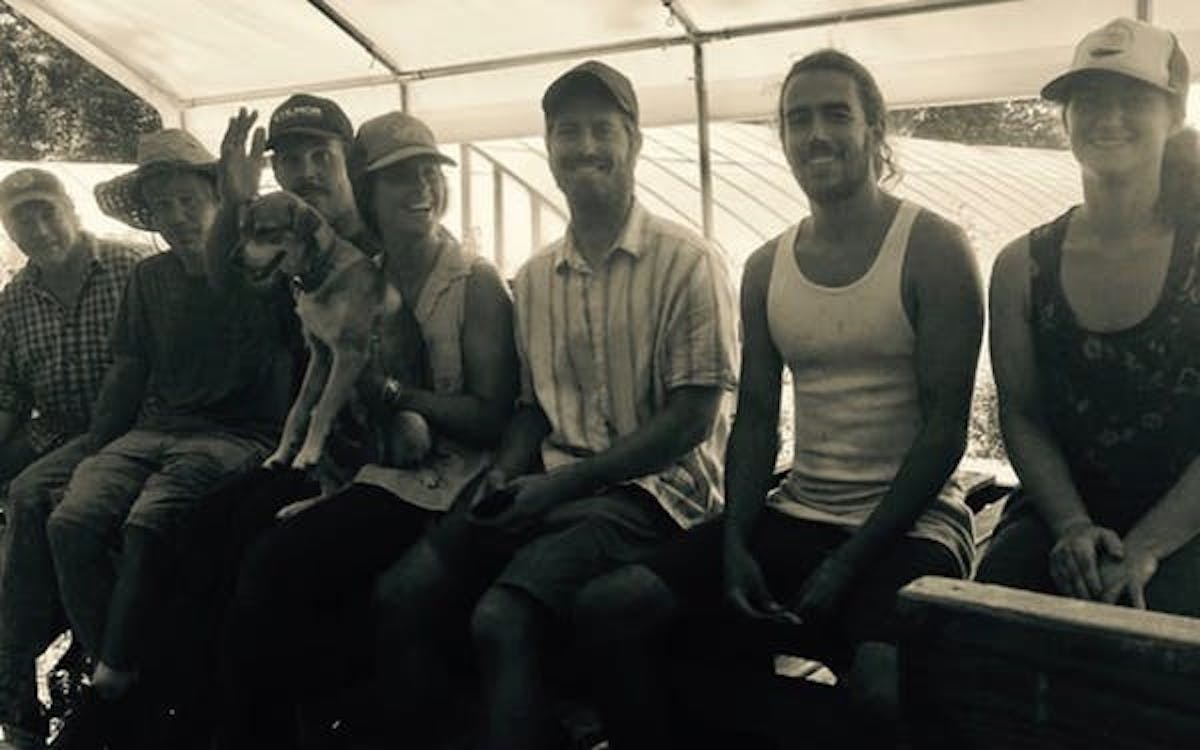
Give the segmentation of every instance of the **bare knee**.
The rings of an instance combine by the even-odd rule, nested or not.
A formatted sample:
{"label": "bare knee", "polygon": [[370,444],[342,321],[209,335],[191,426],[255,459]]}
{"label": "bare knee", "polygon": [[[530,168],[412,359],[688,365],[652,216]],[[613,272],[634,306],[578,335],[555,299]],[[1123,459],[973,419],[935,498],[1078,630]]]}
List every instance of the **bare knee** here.
{"label": "bare knee", "polygon": [[584,642],[596,643],[630,638],[645,635],[671,618],[677,610],[677,600],[675,594],[655,572],[645,565],[636,564],[625,566],[595,579],[583,587],[575,597],[572,616],[577,635]]}
{"label": "bare knee", "polygon": [[516,653],[528,648],[536,642],[539,620],[538,604],[522,592],[503,586],[494,586],[485,593],[473,610],[470,623],[473,642],[482,657]]}
{"label": "bare knee", "polygon": [[405,620],[418,623],[422,615],[437,607],[438,593],[449,586],[449,571],[428,540],[419,540],[406,555],[380,575],[375,584],[373,594],[373,604],[382,619],[390,623]]}

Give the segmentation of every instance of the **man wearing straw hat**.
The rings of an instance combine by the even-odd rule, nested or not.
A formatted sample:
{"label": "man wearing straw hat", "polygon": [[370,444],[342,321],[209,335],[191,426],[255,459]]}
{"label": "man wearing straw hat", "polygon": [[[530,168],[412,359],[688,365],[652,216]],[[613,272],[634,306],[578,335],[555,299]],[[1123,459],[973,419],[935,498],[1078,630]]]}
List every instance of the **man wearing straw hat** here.
{"label": "man wearing straw hat", "polygon": [[45,528],[54,489],[61,489],[76,464],[86,456],[90,443],[86,437],[91,411],[112,356],[107,343],[130,273],[144,252],[117,242],[98,239],[82,229],[74,206],[57,177],[42,169],[30,168],[15,171],[0,181],[0,214],[8,234],[29,262],[0,293],[0,485],[9,481],[2,558],[16,563],[0,575],[0,720],[10,743],[20,748],[40,741],[46,726],[35,697],[34,658],[47,646],[63,624],[51,567],[35,561],[49,559]]}
{"label": "man wearing straw hat", "polygon": [[[96,664],[92,685],[100,698],[116,698],[128,690],[137,675],[127,668],[136,661],[135,646],[146,638],[145,617],[162,583],[158,578],[169,565],[181,517],[194,499],[216,483],[259,462],[273,444],[288,405],[294,373],[293,360],[283,348],[279,317],[253,295],[212,289],[204,273],[203,250],[218,206],[214,158],[191,134],[170,128],[140,138],[137,169],[96,187],[97,200],[103,211],[135,227],[160,233],[169,250],[140,262],[134,270],[111,338],[115,361],[106,378],[90,433],[99,451],[79,465],[46,526],[63,601],[75,636]],[[122,549],[117,570],[112,569],[112,550]]]}

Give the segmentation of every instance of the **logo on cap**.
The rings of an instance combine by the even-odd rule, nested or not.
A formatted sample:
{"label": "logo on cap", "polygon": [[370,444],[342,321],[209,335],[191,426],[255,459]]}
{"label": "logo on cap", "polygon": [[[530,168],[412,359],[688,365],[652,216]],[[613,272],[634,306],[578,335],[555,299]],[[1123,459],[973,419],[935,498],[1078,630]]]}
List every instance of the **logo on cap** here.
{"label": "logo on cap", "polygon": [[15,190],[24,190],[35,186],[37,181],[37,174],[27,171],[16,174],[10,181],[10,189]]}
{"label": "logo on cap", "polygon": [[1094,58],[1108,57],[1125,53],[1133,40],[1133,31],[1123,24],[1113,23],[1098,33],[1095,43],[1095,47],[1090,51],[1090,56]]}
{"label": "logo on cap", "polygon": [[306,118],[319,118],[323,117],[324,113],[320,107],[309,105],[301,105],[288,108],[277,112],[273,118],[275,123],[281,124],[289,121]]}

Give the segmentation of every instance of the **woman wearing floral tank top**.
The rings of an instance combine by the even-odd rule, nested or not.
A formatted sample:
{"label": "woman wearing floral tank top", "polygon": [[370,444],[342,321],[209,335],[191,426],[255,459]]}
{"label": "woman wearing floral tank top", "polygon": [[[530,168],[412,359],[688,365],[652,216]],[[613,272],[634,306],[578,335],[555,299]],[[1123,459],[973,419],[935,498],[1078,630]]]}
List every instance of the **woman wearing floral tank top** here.
{"label": "woman wearing floral tank top", "polygon": [[1084,203],[1008,246],[997,261],[992,280],[992,359],[1000,395],[1002,431],[1024,491],[1012,504],[981,567],[980,580],[1194,616],[1200,615],[1200,405],[1200,171],[1196,132],[1183,127],[1188,79],[1187,59],[1170,31],[1120,18],[1083,38],[1070,70],[1043,88],[1043,97],[1063,103],[1064,122],[1082,172]]}

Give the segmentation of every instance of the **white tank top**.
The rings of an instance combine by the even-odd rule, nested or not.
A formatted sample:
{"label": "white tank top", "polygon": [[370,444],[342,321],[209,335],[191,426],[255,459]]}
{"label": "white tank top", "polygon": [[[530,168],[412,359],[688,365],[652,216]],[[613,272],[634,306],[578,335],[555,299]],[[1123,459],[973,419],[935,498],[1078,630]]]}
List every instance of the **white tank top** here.
{"label": "white tank top", "polygon": [[[830,287],[814,283],[801,272],[793,252],[799,225],[787,230],[778,240],[769,283],[767,308],[770,336],[792,374],[794,402],[794,455],[789,475],[768,502],[775,508],[795,517],[856,527],[867,519],[887,491],[922,426],[915,367],[915,334],[903,304],[902,277],[910,233],[920,207],[902,201],[871,266],[861,277],[846,286]],[[974,549],[970,513],[953,478],[934,505],[919,518],[910,535],[945,543],[969,572]]]}

